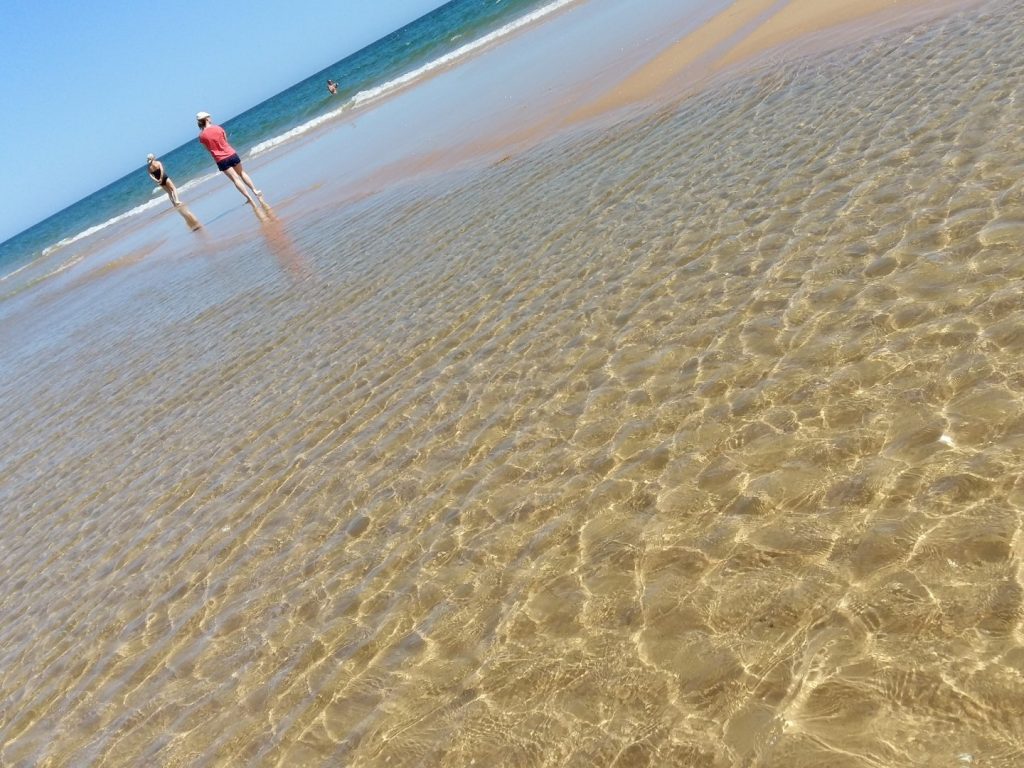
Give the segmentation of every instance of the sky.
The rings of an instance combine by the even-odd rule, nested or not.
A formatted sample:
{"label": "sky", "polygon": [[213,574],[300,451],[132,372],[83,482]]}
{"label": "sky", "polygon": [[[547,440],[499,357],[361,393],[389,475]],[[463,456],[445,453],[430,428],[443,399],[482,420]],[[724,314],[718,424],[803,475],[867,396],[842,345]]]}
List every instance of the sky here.
{"label": "sky", "polygon": [[0,0],[0,243],[144,164],[147,153],[163,154],[195,137],[195,112],[208,110],[221,123],[444,4],[447,0],[292,0],[277,2],[176,0],[164,3],[142,3],[135,0]]}

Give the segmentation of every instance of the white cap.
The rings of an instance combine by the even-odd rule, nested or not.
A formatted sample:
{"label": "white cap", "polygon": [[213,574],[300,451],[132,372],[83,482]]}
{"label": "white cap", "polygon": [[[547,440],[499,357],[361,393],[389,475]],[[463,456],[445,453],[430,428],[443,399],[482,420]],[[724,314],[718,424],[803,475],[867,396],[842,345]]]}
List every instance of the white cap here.
{"label": "white cap", "polygon": [[208,119],[212,116],[208,112],[201,111],[196,114],[197,121]]}
{"label": "white cap", "polygon": [[147,155],[147,161],[150,162],[154,160],[155,160],[155,155],[151,153]]}

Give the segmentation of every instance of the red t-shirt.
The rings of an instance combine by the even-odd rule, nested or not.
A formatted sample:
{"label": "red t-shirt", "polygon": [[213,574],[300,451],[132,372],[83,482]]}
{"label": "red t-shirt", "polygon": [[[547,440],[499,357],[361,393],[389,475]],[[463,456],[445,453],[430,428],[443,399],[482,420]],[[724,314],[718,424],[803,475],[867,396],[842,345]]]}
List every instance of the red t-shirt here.
{"label": "red t-shirt", "polygon": [[201,143],[206,147],[213,157],[214,161],[219,162],[228,158],[237,153],[236,150],[228,143],[226,133],[223,128],[217,125],[209,125],[201,131],[198,138]]}

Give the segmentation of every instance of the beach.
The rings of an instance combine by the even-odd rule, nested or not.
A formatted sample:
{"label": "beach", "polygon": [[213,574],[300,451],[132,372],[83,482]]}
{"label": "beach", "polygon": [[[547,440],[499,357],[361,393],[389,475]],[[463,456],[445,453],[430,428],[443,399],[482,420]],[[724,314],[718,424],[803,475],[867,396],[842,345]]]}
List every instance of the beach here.
{"label": "beach", "polygon": [[193,235],[165,201],[80,238],[0,284],[0,510],[0,765],[561,766],[1007,767],[1024,764],[1024,365],[1024,134],[1024,9],[1015,2],[834,2],[584,2],[565,5],[428,77],[245,160],[274,213],[261,225],[221,177],[195,182],[182,196],[205,227]]}

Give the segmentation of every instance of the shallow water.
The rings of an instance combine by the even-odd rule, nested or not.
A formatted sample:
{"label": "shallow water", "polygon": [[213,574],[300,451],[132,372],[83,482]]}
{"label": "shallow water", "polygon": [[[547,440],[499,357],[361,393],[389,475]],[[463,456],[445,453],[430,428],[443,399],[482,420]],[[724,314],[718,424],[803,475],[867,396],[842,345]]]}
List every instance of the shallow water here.
{"label": "shallow water", "polygon": [[1024,582],[1020,466],[1024,446],[1024,177],[1024,8],[1008,2],[828,57],[770,69],[651,117],[561,141],[444,184],[379,196],[327,217],[320,210],[178,260],[125,262],[7,319],[3,330],[0,480],[0,763],[7,765],[349,765],[1012,766],[1024,763]]}

